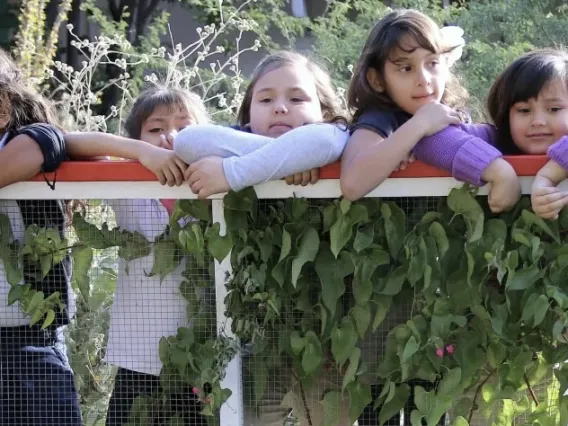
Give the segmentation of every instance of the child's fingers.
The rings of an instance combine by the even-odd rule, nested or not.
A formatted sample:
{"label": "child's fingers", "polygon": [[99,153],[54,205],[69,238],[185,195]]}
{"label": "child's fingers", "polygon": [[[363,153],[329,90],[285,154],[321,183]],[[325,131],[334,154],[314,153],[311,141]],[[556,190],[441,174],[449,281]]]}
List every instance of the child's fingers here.
{"label": "child's fingers", "polygon": [[408,163],[412,163],[416,161],[416,156],[415,158],[414,154],[412,154],[409,156]]}
{"label": "child's fingers", "polygon": [[194,183],[199,180],[199,176],[198,169],[192,165],[187,169],[186,176],[186,181],[190,186]]}
{"label": "child's fingers", "polygon": [[188,165],[182,160],[178,157],[177,156],[173,159],[175,163],[182,172],[183,173],[185,173],[188,167]]}
{"label": "child's fingers", "polygon": [[293,181],[294,185],[301,185],[302,183],[303,177],[303,173],[297,173],[293,175],[294,179]]}
{"label": "child's fingers", "polygon": [[184,181],[184,178],[183,171],[179,169],[179,168],[175,162],[170,166],[170,170],[173,176],[174,180],[170,186],[173,186],[174,183],[176,186],[180,186]]}
{"label": "child's fingers", "polygon": [[201,189],[203,189],[202,181],[198,180],[196,181],[189,186],[194,194],[198,194]]}
{"label": "child's fingers", "polygon": [[173,186],[175,182],[175,178],[172,172],[169,168],[167,168],[167,167],[163,169],[163,173],[165,178],[165,182],[168,186],[172,187]]}
{"label": "child's fingers", "polygon": [[292,185],[294,182],[294,175],[290,175],[285,177],[285,181],[288,185]]}
{"label": "child's fingers", "polygon": [[308,185],[310,183],[311,179],[311,171],[309,170],[301,173],[302,177],[301,185],[304,186]]}
{"label": "child's fingers", "polygon": [[534,198],[536,204],[539,205],[547,205],[555,203],[564,200],[568,197],[568,193],[564,192],[554,192],[556,193],[552,193],[544,195],[535,195]]}
{"label": "child's fingers", "polygon": [[542,197],[554,194],[562,193],[566,193],[565,192],[560,190],[558,187],[552,186],[541,186],[532,189],[531,197],[535,198],[536,197]]}
{"label": "child's fingers", "polygon": [[535,211],[536,214],[540,217],[544,219],[556,220],[558,218],[560,211],[560,209],[556,210],[553,210],[545,212],[538,213]]}
{"label": "child's fingers", "polygon": [[165,185],[166,181],[166,177],[164,175],[162,170],[161,170],[155,175],[157,176],[159,181],[161,185]]}
{"label": "child's fingers", "polygon": [[320,169],[319,168],[315,168],[310,171],[310,183],[313,184],[317,183],[317,182],[319,179],[319,173]]}
{"label": "child's fingers", "polygon": [[547,214],[553,212],[558,212],[568,204],[568,195],[564,195],[564,196],[552,202],[548,203],[540,203],[536,202],[533,209],[536,213],[540,215]]}
{"label": "child's fingers", "polygon": [[203,200],[208,198],[208,197],[213,194],[211,193],[204,188],[201,188],[197,193],[198,199]]}

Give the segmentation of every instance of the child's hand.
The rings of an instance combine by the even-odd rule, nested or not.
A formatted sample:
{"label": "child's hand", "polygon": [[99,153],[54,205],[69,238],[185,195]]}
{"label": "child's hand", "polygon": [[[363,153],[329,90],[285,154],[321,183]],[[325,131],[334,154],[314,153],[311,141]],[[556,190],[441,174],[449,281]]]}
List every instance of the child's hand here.
{"label": "child's hand", "polygon": [[444,129],[449,125],[459,125],[461,122],[458,113],[451,108],[438,102],[431,102],[420,107],[413,117],[411,118],[420,128],[423,134],[423,137],[430,136]]}
{"label": "child's hand", "polygon": [[285,177],[285,180],[288,185],[300,185],[305,186],[309,184],[315,184],[319,179],[319,168],[314,168],[312,169],[301,173],[297,173],[293,175]]}
{"label": "child's hand", "polygon": [[554,160],[549,160],[539,171],[534,179],[531,194],[531,202],[533,210],[538,216],[548,219],[557,219],[562,208],[568,204],[568,193],[564,191],[560,191],[557,187],[559,183],[568,177],[568,171],[564,167]]}
{"label": "child's hand", "polygon": [[223,158],[214,156],[204,158],[195,162],[188,167],[185,173],[185,177],[193,193],[198,195],[198,199],[204,199],[214,194],[228,192],[230,188],[225,176],[223,168]]}
{"label": "child's hand", "polygon": [[399,166],[394,169],[394,171],[405,170],[409,164],[413,163],[416,159],[416,158],[413,154],[409,154],[407,159],[404,160],[400,162]]}
{"label": "child's hand", "polygon": [[162,185],[166,184],[171,187],[175,185],[180,186],[184,181],[184,173],[188,166],[172,151],[156,147],[148,144],[148,146],[139,154],[139,162],[145,167],[154,173],[158,178]]}
{"label": "child's hand", "polygon": [[548,219],[556,220],[560,212],[568,203],[568,193],[559,189],[547,178],[537,176],[533,184],[531,194],[531,203],[534,213],[543,218]]}
{"label": "child's hand", "polygon": [[521,196],[521,188],[520,181],[513,167],[505,159],[499,158],[491,163],[484,173],[484,179],[491,184],[488,196],[488,202],[491,212],[498,213],[511,209],[519,200]]}

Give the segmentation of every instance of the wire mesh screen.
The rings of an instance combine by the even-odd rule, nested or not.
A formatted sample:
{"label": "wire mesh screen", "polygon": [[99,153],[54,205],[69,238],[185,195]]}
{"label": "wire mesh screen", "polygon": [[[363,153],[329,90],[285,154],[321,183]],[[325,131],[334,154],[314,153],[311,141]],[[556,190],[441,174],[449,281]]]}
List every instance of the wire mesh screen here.
{"label": "wire mesh screen", "polygon": [[[383,360],[389,331],[410,319],[416,311],[411,292],[394,301],[383,320],[378,322],[374,306],[367,330],[357,344],[366,367],[351,373],[333,361],[342,346],[328,342],[343,338],[326,328],[325,321],[333,321],[333,315],[352,315],[358,328],[366,316],[365,312],[354,313],[358,297],[353,270],[344,274],[337,265],[342,259],[320,257],[314,252],[303,260],[299,253],[288,265],[284,260],[288,240],[310,249],[311,240],[332,253],[334,249],[326,219],[332,200],[288,201],[259,200],[255,205],[226,200],[226,225],[234,231],[230,256],[233,272],[226,282],[225,314],[233,320],[229,331],[223,318],[216,318],[215,260],[226,256],[228,240],[212,222],[210,202],[127,199],[77,202],[39,201],[0,201],[0,363],[0,425],[236,425],[236,416],[220,419],[218,409],[242,383],[223,380],[228,363],[238,353],[242,360],[243,408],[228,410],[243,414],[245,426],[338,424],[348,426],[350,396],[354,391],[344,379],[350,374],[368,378],[371,399],[354,424],[368,426],[380,424],[375,401],[386,392],[376,374]],[[390,215],[397,207],[406,214],[405,234],[446,201],[443,197],[388,198]],[[342,287],[336,308],[329,310],[329,289],[322,290],[323,302],[314,298],[313,285],[324,278]],[[316,356],[300,360],[305,371],[316,358],[317,368],[309,381],[299,375],[292,353],[309,348]],[[381,420],[386,425],[411,425],[412,395],[403,410]],[[408,383],[432,391],[437,383],[417,380]],[[551,380],[545,379],[533,390],[538,394],[547,393]],[[308,217],[307,228],[286,221],[295,217]],[[489,424],[485,418],[473,416],[472,426]],[[451,410],[438,423],[451,424]],[[311,336],[326,336],[313,344]],[[305,229],[321,230],[317,237]],[[328,398],[334,388],[336,402]]]}

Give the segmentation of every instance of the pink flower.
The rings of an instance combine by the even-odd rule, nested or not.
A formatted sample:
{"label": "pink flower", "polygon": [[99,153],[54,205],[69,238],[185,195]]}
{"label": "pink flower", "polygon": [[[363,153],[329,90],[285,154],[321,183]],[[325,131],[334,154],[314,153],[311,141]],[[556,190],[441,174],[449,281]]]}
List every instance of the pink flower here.
{"label": "pink flower", "polygon": [[446,352],[451,355],[452,354],[453,354],[455,349],[453,345],[452,346],[451,344],[446,346]]}
{"label": "pink flower", "polygon": [[437,347],[436,352],[437,357],[442,358],[444,357],[444,349],[442,348],[438,348]]}
{"label": "pink flower", "polygon": [[199,388],[195,387],[194,386],[192,390],[193,394],[198,395],[200,392]]}

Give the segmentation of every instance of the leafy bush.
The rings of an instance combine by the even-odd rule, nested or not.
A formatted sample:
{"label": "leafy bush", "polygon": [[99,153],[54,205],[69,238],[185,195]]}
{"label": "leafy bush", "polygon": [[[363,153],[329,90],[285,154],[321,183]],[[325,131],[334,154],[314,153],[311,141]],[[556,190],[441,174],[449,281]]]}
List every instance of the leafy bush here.
{"label": "leafy bush", "polygon": [[[438,382],[436,390],[415,389],[416,412],[412,414],[413,425],[425,417],[431,425],[448,408],[462,416],[460,426],[471,417],[475,407],[506,425],[524,415],[528,423],[567,424],[565,350],[568,303],[564,287],[566,212],[557,224],[536,219],[523,200],[514,212],[496,218],[465,190],[454,191],[437,211],[429,211],[416,199],[413,218],[421,211],[415,224],[396,204],[374,199],[352,204],[344,200],[307,202],[296,198],[276,203],[276,207],[258,211],[256,196],[249,190],[225,198],[229,236],[223,238],[200,203],[178,203],[178,214],[200,217],[203,224],[173,231],[172,238],[157,243],[199,258],[205,272],[208,257],[222,258],[231,249],[233,275],[226,300],[237,336],[257,346],[256,398],[260,398],[269,362],[293,362],[297,374],[307,381],[331,365],[344,373],[344,386],[325,397],[332,409],[337,392],[347,391],[352,401],[351,414],[353,419],[370,400],[369,383],[363,380],[364,363],[357,351],[360,340],[378,328],[392,307],[402,300],[413,300],[412,317],[395,328],[386,343],[385,357],[371,375],[386,386],[377,401],[382,421],[402,407],[410,395],[409,381],[415,377]],[[143,83],[159,80],[200,92],[217,121],[230,122],[241,101],[245,76],[240,72],[239,57],[243,51],[278,47],[266,32],[274,24],[283,31],[286,46],[307,27],[314,38],[314,49],[326,62],[340,92],[346,88],[356,59],[372,25],[389,10],[380,0],[332,1],[327,15],[312,22],[290,19],[282,12],[282,0],[223,2],[220,10],[218,0],[188,0],[206,19],[195,44],[185,47],[174,44],[170,52],[159,46],[160,31],[165,31],[168,14],[158,15],[147,38],[130,43],[124,22],[113,22],[90,2],[83,4],[103,32],[96,40],[73,39],[84,60],[78,70],[58,61],[48,70],[54,52],[52,42],[30,48],[43,34],[43,25],[28,13],[21,14],[19,57],[33,84],[42,85],[58,104],[69,129],[120,131],[122,120]],[[420,8],[439,22],[463,26],[468,42],[459,70],[472,94],[472,107],[481,116],[487,90],[496,75],[517,55],[536,47],[566,43],[565,27],[568,9],[560,0],[510,0],[467,2],[443,9],[438,2],[397,0],[390,4]],[[69,331],[68,345],[78,384],[86,424],[101,424],[112,385],[112,369],[102,363],[115,276],[116,246],[124,257],[131,255],[133,235],[97,234],[107,243],[103,249],[80,231],[73,250],[76,268],[73,283],[78,299],[78,316]],[[211,418],[229,393],[219,386],[225,365],[237,348],[231,339],[214,337],[212,324],[203,324],[210,334],[202,341],[185,328],[176,336],[165,336],[160,345],[164,372],[198,385]],[[104,209],[94,209],[87,219],[101,228],[103,223],[114,224]],[[161,274],[176,265],[163,248],[155,264]],[[35,295],[26,293],[23,304],[44,314],[58,305],[41,303],[28,306]],[[249,47],[239,44],[243,34],[253,31],[259,40]],[[200,362],[197,368],[182,360],[179,353],[195,355]],[[531,389],[545,380],[549,392],[535,394]],[[118,92],[117,103],[108,105],[107,90]],[[341,273],[348,281],[326,276],[329,268]],[[219,44],[220,36],[231,34],[235,43]],[[266,338],[272,329],[282,338],[276,343]],[[145,402],[136,406],[133,415],[143,417]],[[75,229],[90,225],[76,216]],[[54,239],[47,244],[59,247],[67,242]],[[154,243],[136,241],[147,250]],[[192,301],[196,316],[204,311]],[[34,238],[47,236],[36,229]],[[32,65],[42,55],[40,68]]]}

